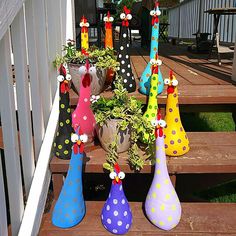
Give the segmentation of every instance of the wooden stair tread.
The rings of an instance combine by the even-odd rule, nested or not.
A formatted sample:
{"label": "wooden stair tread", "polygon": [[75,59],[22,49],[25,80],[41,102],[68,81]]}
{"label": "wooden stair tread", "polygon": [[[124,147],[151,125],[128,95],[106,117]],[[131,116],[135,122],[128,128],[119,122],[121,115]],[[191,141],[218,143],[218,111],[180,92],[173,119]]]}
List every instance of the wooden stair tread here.
{"label": "wooden stair tread", "polygon": [[[182,203],[182,217],[178,226],[172,230],[167,232],[159,229],[151,224],[144,215],[142,208],[142,203],[132,202],[130,204],[133,215],[133,223],[131,228],[127,235],[133,235],[142,236],[147,235],[151,236],[158,235],[205,235],[203,236],[212,235],[236,235],[236,203]],[[39,236],[49,236],[60,235],[67,236],[84,235],[82,236],[91,235],[112,235],[105,230],[101,224],[100,215],[104,202],[86,202],[86,215],[82,222],[78,225],[69,229],[63,229],[53,226],[51,222],[51,213],[46,213],[43,217]]]}
{"label": "wooden stair tread", "polygon": [[[187,154],[181,157],[175,157],[167,158],[168,168],[170,174],[185,173],[235,173],[236,165],[236,132],[190,132],[188,135],[190,141],[191,149]],[[103,169],[102,165],[105,161],[106,152],[98,145],[91,144],[87,146],[85,150],[87,158],[85,160],[84,171],[90,173],[102,173]],[[69,160],[63,160],[53,157],[50,163],[50,168],[53,173],[63,173],[68,171]],[[127,153],[121,153],[119,156],[119,164],[124,172],[129,173],[133,172],[127,163]],[[147,161],[141,173],[150,173],[153,168]],[[144,155],[144,152],[140,151],[140,155]]]}

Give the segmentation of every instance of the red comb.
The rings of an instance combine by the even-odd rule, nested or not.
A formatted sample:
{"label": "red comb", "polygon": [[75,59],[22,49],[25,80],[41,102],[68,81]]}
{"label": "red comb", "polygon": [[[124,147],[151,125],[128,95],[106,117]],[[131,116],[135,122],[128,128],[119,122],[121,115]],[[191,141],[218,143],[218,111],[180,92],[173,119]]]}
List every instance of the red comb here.
{"label": "red comb", "polygon": [[170,71],[170,76],[171,80],[173,76],[173,71],[171,69]]}
{"label": "red comb", "polygon": [[110,15],[110,12],[108,11],[107,16],[109,19]]}
{"label": "red comb", "polygon": [[123,7],[125,14],[129,14],[130,13],[130,9],[128,9],[125,5],[124,8]]}
{"label": "red comb", "polygon": [[159,7],[159,2],[157,1],[156,0],[155,5],[156,8]]}
{"label": "red comb", "polygon": [[62,74],[65,78],[66,74],[66,70],[64,66],[63,65],[62,63],[59,68],[59,72],[61,76]]}
{"label": "red comb", "polygon": [[155,59],[158,60],[158,51],[155,56]]}
{"label": "red comb", "polygon": [[157,115],[157,120],[161,120],[161,111],[159,107]]}
{"label": "red comb", "polygon": [[118,173],[120,172],[120,168],[118,164],[119,163],[115,163],[114,166],[114,168],[117,174]]}
{"label": "red comb", "polygon": [[87,18],[83,15],[81,19],[81,22],[87,23]]}

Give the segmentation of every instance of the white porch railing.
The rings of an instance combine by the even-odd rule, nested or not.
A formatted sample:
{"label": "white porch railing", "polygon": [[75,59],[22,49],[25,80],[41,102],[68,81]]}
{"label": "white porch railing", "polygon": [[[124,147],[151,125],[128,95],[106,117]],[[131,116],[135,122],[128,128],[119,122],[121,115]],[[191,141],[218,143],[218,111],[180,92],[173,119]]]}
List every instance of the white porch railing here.
{"label": "white porch railing", "polygon": [[[10,228],[11,234],[24,236],[37,235],[40,225],[46,199],[51,176],[48,167],[51,155],[51,148],[55,132],[57,126],[59,97],[57,88],[56,71],[52,66],[52,62],[56,55],[61,53],[61,45],[65,43],[67,38],[73,38],[72,18],[73,0],[0,0],[0,113],[3,135],[4,149],[0,153],[0,236],[7,236]],[[12,57],[14,60],[15,80],[13,80],[12,64]],[[8,209],[10,213],[10,222],[7,221],[7,213]],[[5,203],[9,201],[9,207]]]}
{"label": "white porch railing", "polygon": [[[177,6],[169,10],[169,37],[185,39],[191,39],[196,37],[192,34],[195,34],[199,29],[200,33],[213,33],[213,16],[203,12],[211,8],[234,7],[234,0],[186,0]],[[236,34],[236,16],[230,15],[225,15],[227,16],[222,16],[219,25],[220,42],[234,43]]]}

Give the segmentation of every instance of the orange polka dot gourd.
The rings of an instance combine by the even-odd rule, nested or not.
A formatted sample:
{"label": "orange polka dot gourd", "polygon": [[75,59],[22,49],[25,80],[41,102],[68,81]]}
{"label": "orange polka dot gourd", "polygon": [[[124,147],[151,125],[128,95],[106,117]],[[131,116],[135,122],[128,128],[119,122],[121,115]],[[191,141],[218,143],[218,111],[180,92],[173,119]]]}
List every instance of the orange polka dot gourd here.
{"label": "orange polka dot gourd", "polygon": [[86,50],[89,49],[89,41],[88,32],[89,24],[86,18],[85,17],[84,15],[81,19],[80,25],[81,29],[81,48]]}
{"label": "orange polka dot gourd", "polygon": [[165,135],[165,142],[166,154],[170,156],[180,156],[185,154],[190,150],[188,137],[183,127],[180,116],[178,98],[178,92],[177,85],[178,87],[178,82],[172,71],[170,71],[170,75],[169,79],[165,79],[164,82],[168,87],[167,88],[167,94],[166,113],[165,120],[167,124],[167,125],[164,131]]}
{"label": "orange polka dot gourd", "polygon": [[166,230],[170,230],[174,228],[179,223],[181,216],[181,205],[178,197],[169,177],[166,161],[166,158],[164,142],[164,133],[163,131],[166,124],[165,120],[161,120],[161,115],[159,111],[158,113],[157,120],[153,120],[151,124],[155,127],[156,147],[156,161],[155,168],[154,177],[146,198],[145,203],[145,210],[147,217],[153,224],[161,229]]}
{"label": "orange polka dot gourd", "polygon": [[[150,10],[150,14],[152,18],[152,31],[151,40],[150,55],[150,59],[155,59],[155,56],[157,52],[158,54],[159,40],[159,17],[161,14],[161,12],[159,8],[159,2],[157,1],[156,0],[155,7],[151,12]],[[139,84],[139,89],[140,93],[147,95],[149,95],[150,91],[151,76],[152,66],[150,62],[149,62],[141,76]],[[162,74],[160,68],[159,69],[158,73],[159,83],[158,90],[158,94],[162,93],[164,88],[164,84]]]}
{"label": "orange polka dot gourd", "polygon": [[76,108],[72,115],[72,125],[75,131],[80,126],[84,133],[88,135],[90,141],[94,140],[95,130],[95,126],[96,124],[95,117],[91,108],[91,78],[93,78],[96,74],[96,69],[94,66],[90,66],[89,62],[87,60],[85,65],[80,67],[78,72],[81,78],[80,83],[79,100]]}
{"label": "orange polka dot gourd", "polygon": [[57,79],[59,83],[59,92],[60,96],[59,107],[59,117],[58,126],[55,139],[54,138],[53,148],[53,152],[55,156],[61,159],[70,159],[71,157],[71,153],[72,143],[70,137],[72,132],[73,132],[71,116],[70,101],[69,95],[71,76],[68,72],[68,70],[67,65],[63,65],[62,63],[59,69],[59,74],[57,77]]}
{"label": "orange polka dot gourd", "polygon": [[[151,59],[150,62],[152,66],[152,70],[151,83],[149,97],[148,102],[147,109],[143,116],[146,120],[150,122],[157,116],[158,104],[157,98],[158,92],[158,70],[162,63],[162,61],[158,59],[158,53],[156,53],[156,55],[155,59]],[[149,137],[150,135],[154,137],[154,135],[155,127],[152,134],[148,133],[144,133],[143,136],[143,140],[141,140],[145,143],[147,143],[150,137]]]}

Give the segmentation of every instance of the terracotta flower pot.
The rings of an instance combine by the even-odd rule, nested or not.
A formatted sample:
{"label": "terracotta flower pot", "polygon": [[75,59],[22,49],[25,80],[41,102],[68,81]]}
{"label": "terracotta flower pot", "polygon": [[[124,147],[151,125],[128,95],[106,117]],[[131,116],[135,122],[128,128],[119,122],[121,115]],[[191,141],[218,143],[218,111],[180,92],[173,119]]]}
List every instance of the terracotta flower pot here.
{"label": "terracotta flower pot", "polygon": [[107,124],[103,125],[102,127],[98,125],[96,127],[97,135],[101,144],[104,149],[104,150],[108,151],[108,148],[111,143],[115,140],[115,136],[118,132],[118,143],[117,141],[118,147],[118,153],[120,153],[124,152],[128,150],[131,144],[130,141],[130,130],[129,126],[125,131],[118,130],[117,125],[120,120],[117,119],[107,120]]}
{"label": "terracotta flower pot", "polygon": [[[95,77],[92,78],[91,85],[91,94],[93,95],[97,95],[101,93],[104,89],[105,80],[106,80],[107,71],[108,70],[104,69],[97,68],[97,72]],[[72,77],[72,80],[75,87],[78,93],[79,93],[80,87],[80,79],[81,79],[78,73],[79,68],[84,64],[69,64],[69,71]]]}

